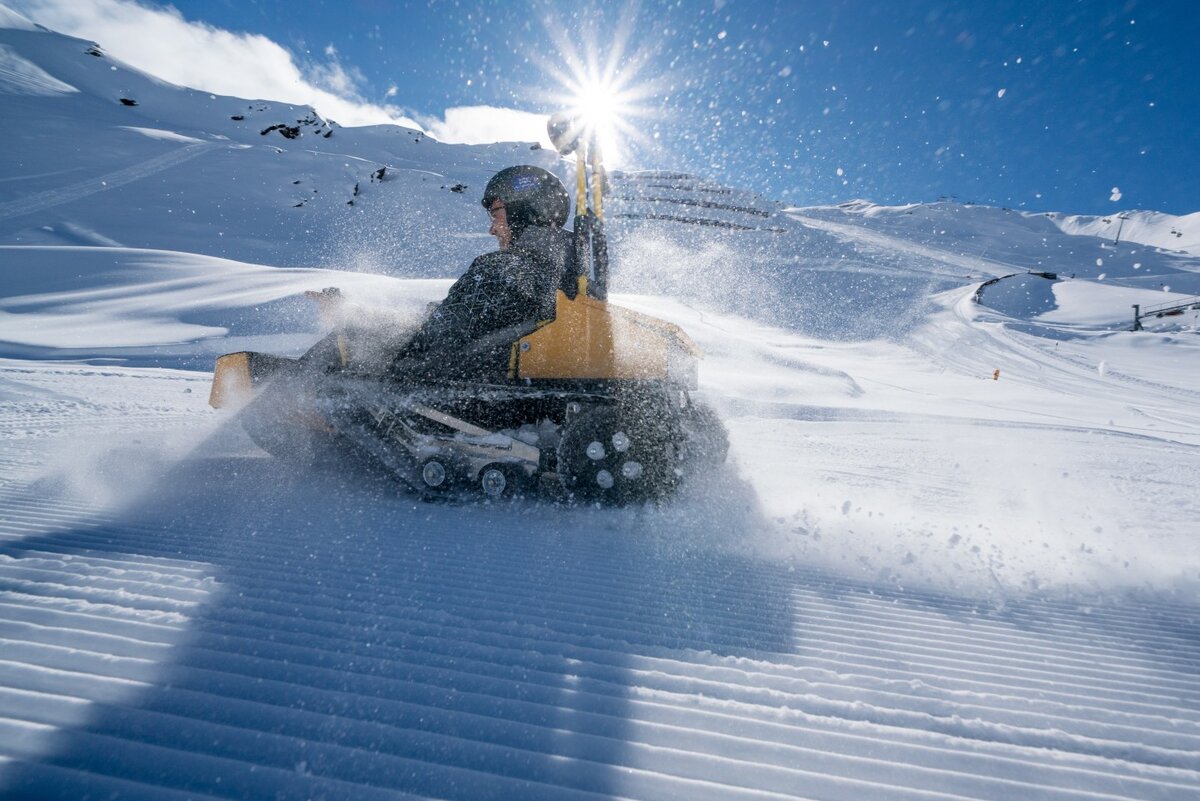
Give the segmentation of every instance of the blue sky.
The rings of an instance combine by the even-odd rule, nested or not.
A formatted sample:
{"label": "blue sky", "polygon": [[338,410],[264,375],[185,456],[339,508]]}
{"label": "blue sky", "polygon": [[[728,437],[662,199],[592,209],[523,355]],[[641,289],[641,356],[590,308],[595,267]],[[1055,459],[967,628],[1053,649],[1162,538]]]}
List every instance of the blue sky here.
{"label": "blue sky", "polygon": [[[385,0],[176,0],[171,4],[190,22],[267,37],[290,51],[306,71],[367,102],[396,108],[415,121],[441,120],[448,109],[483,105],[539,113],[554,109],[555,74],[572,61],[571,53],[609,63],[645,93],[631,122],[642,137],[622,143],[627,166],[691,170],[797,204],[829,203],[859,197],[889,204],[946,198],[1027,209],[1096,214],[1138,207],[1180,214],[1200,210],[1198,153],[1200,12],[1194,2],[1078,0],[944,2],[683,0],[671,3],[432,2],[408,3]],[[17,0],[16,4],[52,5],[56,0]],[[89,0],[118,5],[129,0]]]}

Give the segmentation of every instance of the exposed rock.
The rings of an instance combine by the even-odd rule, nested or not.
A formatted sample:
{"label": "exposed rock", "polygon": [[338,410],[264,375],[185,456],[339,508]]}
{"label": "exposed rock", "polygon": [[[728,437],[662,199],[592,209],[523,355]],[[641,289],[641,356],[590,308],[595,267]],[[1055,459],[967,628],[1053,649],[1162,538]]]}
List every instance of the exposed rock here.
{"label": "exposed rock", "polygon": [[264,136],[274,131],[278,130],[282,136],[288,139],[295,139],[299,137],[301,132],[298,126],[289,126],[282,124],[277,124],[268,127],[259,133]]}
{"label": "exposed rock", "polygon": [[138,101],[131,99],[122,97],[120,99],[120,103],[126,106],[138,106]]}
{"label": "exposed rock", "polygon": [[241,121],[245,119],[244,115],[233,115],[229,118],[234,121]]}

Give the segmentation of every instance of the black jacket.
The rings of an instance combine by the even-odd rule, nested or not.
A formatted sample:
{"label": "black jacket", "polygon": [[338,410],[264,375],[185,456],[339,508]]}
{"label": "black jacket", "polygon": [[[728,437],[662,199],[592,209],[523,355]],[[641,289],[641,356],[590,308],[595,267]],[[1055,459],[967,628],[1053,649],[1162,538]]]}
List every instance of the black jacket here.
{"label": "black jacket", "polygon": [[509,248],[478,256],[463,275],[453,284],[444,300],[436,307],[402,351],[396,367],[401,370],[415,360],[427,363],[440,373],[443,369],[466,368],[472,352],[480,346],[505,353],[511,344],[489,342],[498,332],[535,323],[553,317],[556,289],[569,288],[572,295],[576,272],[573,234],[561,229],[530,225],[521,232]]}

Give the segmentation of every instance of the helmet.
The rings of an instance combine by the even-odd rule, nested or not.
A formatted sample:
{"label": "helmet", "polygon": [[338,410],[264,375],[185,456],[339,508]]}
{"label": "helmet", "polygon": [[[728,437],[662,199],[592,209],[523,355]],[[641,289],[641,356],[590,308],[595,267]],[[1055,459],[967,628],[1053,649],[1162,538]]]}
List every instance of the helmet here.
{"label": "helmet", "polygon": [[487,184],[482,200],[483,207],[488,210],[497,199],[505,205],[508,224],[517,232],[529,225],[564,227],[571,211],[569,195],[561,182],[551,173],[537,166],[523,165],[507,168],[497,173]]}

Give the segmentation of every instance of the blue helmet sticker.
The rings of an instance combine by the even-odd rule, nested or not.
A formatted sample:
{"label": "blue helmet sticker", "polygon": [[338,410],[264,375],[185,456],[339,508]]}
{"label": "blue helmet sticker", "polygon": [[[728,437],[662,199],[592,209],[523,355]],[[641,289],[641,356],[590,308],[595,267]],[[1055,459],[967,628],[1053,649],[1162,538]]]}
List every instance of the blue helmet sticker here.
{"label": "blue helmet sticker", "polygon": [[539,183],[539,176],[526,174],[516,176],[512,181],[512,188],[518,192],[522,192],[536,188]]}

